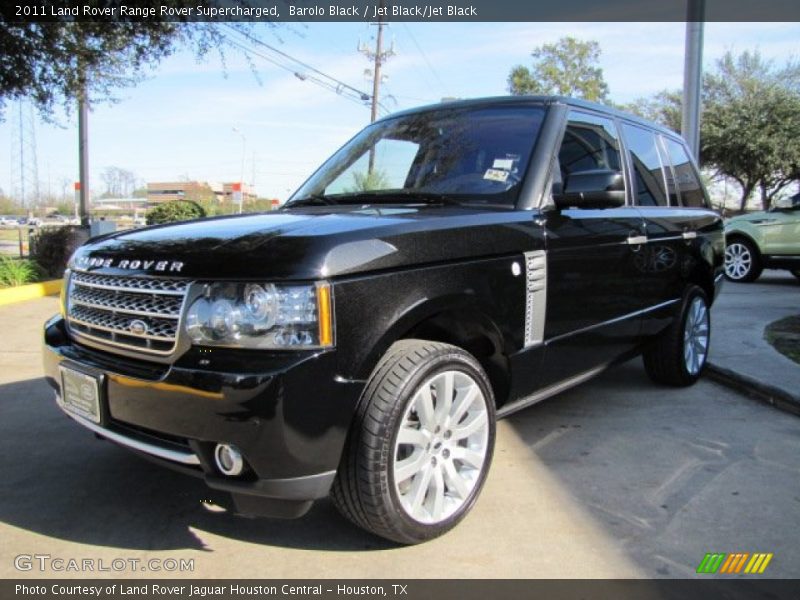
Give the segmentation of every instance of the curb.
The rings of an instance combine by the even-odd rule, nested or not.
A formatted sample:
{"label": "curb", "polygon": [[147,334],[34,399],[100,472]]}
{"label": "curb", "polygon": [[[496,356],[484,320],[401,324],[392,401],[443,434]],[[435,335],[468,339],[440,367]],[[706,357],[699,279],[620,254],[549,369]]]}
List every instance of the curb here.
{"label": "curb", "polygon": [[0,289],[0,306],[38,298],[45,296],[54,295],[60,293],[63,282],[62,278],[57,280],[51,280],[38,283],[14,287],[10,288]]}
{"label": "curb", "polygon": [[800,416],[800,395],[794,394],[778,387],[768,384],[746,375],[710,362],[706,365],[706,373],[709,378],[719,383],[764,403],[771,405],[780,410]]}

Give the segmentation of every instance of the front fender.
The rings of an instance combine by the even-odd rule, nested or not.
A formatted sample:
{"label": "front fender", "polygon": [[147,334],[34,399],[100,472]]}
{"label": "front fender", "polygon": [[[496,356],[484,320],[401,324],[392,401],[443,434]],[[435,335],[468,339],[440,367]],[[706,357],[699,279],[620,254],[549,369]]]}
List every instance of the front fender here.
{"label": "front fender", "polygon": [[726,242],[735,236],[743,237],[754,243],[761,253],[763,246],[764,238],[762,230],[758,227],[750,222],[746,221],[737,221],[726,224],[724,231]]}
{"label": "front fender", "polygon": [[522,262],[522,255],[451,264],[376,275],[335,283],[337,341],[340,376],[349,379],[366,380],[381,357],[392,344],[420,323],[444,311],[467,311],[490,323],[501,342],[503,351],[509,354],[523,346],[525,307],[525,279],[523,275],[514,275],[511,266],[514,262]]}

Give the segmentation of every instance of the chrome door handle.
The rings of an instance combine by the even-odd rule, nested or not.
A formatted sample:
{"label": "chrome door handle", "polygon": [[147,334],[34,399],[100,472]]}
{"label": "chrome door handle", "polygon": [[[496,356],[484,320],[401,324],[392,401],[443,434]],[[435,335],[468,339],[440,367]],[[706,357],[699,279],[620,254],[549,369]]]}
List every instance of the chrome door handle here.
{"label": "chrome door handle", "polygon": [[689,240],[696,239],[697,235],[697,231],[687,231],[683,232],[682,236],[684,240]]}
{"label": "chrome door handle", "polygon": [[630,245],[639,245],[644,244],[648,242],[648,237],[645,235],[632,235],[627,238],[627,243]]}

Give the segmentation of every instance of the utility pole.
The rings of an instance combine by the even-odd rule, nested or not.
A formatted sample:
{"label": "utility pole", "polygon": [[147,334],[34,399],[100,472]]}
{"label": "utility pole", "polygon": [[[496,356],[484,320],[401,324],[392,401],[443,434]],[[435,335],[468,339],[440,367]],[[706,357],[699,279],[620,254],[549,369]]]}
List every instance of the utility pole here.
{"label": "utility pole", "polygon": [[17,104],[17,118],[13,120],[11,136],[11,193],[23,207],[33,210],[37,207],[40,199],[37,154],[33,108],[31,104],[20,98]]}
{"label": "utility pole", "polygon": [[371,115],[370,122],[374,122],[377,117],[378,102],[381,77],[382,51],[382,40],[384,24],[380,18],[377,25],[376,47],[374,59],[373,80],[373,90],[371,102]]}
{"label": "utility pole", "polygon": [[[377,23],[373,23],[377,28],[375,51],[373,51],[365,44],[359,44],[358,51],[365,55],[369,60],[373,61],[372,78],[373,76],[373,86],[371,102],[371,108],[370,123],[375,122],[378,115],[380,88],[382,77],[381,70],[383,63],[395,54],[393,44],[389,49],[384,51],[383,46],[383,32],[385,25],[384,21],[385,7],[385,0],[381,0],[378,12],[378,19]],[[372,174],[374,169],[375,155],[374,147],[369,151],[368,174]]]}
{"label": "utility pole", "polygon": [[21,134],[20,136],[19,143],[20,173],[22,174],[21,179],[21,203],[24,207],[26,202],[25,196],[26,192],[25,187],[25,162],[24,143],[23,110],[23,104],[21,100],[19,103],[19,125]]}
{"label": "utility pole", "polygon": [[373,88],[371,102],[371,117],[370,122],[374,122],[377,119],[380,93],[380,86],[382,78],[381,70],[383,63],[395,54],[393,45],[387,50],[383,50],[383,32],[386,25],[384,21],[385,4],[385,0],[381,0],[378,12],[379,14],[378,21],[372,24],[377,27],[376,43],[374,51],[365,44],[359,44],[358,51],[366,56],[369,60],[373,62],[372,76],[373,80]]}
{"label": "utility pole", "polygon": [[700,137],[701,101],[702,73],[702,59],[705,5],[705,0],[687,0],[687,12],[684,73],[683,104],[681,127],[681,132],[695,158],[699,161]]}

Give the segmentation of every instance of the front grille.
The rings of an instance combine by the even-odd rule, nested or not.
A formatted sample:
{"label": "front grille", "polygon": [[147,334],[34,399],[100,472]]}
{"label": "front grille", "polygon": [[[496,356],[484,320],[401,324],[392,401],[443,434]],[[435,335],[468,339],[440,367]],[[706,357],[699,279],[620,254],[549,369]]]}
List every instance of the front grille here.
{"label": "front grille", "polygon": [[147,277],[113,276],[78,272],[73,272],[70,279],[68,306],[68,323],[72,331],[84,337],[109,345],[144,353],[166,355],[174,351],[176,347],[182,307],[189,283],[184,280]]}

